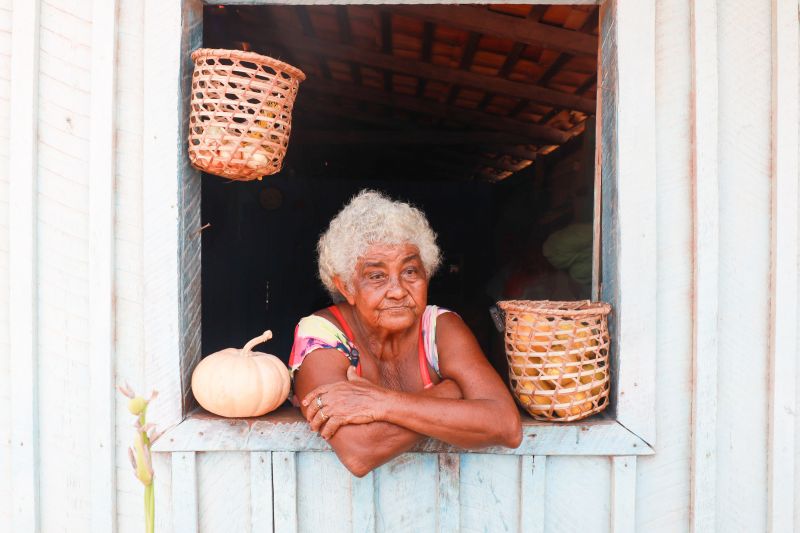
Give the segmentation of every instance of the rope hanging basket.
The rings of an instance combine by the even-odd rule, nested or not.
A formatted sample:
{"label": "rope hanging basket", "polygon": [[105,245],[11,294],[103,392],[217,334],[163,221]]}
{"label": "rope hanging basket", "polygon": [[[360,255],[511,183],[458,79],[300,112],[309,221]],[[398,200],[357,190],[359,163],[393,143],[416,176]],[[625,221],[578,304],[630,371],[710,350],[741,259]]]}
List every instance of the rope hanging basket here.
{"label": "rope hanging basket", "polygon": [[235,180],[249,181],[280,172],[290,136],[292,109],[299,85],[306,77],[301,70],[275,59],[251,52],[219,49],[198,49],[190,55],[195,64],[192,81],[189,145],[189,154],[192,165],[199,170]]}
{"label": "rope hanging basket", "polygon": [[610,392],[608,315],[612,309],[609,304],[585,300],[572,302],[511,300],[497,303],[505,313],[505,348],[509,365],[509,379],[516,399],[531,416],[538,420],[566,422],[583,419],[606,408]]}

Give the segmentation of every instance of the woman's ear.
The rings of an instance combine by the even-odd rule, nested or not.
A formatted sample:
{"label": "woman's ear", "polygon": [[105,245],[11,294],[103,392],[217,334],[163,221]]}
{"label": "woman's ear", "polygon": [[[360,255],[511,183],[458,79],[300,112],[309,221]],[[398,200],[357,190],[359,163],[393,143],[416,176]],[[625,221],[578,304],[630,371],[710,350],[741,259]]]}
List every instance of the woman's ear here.
{"label": "woman's ear", "polygon": [[333,281],[337,289],[344,297],[350,305],[354,305],[355,301],[353,292],[348,289],[346,285],[339,276],[334,276]]}

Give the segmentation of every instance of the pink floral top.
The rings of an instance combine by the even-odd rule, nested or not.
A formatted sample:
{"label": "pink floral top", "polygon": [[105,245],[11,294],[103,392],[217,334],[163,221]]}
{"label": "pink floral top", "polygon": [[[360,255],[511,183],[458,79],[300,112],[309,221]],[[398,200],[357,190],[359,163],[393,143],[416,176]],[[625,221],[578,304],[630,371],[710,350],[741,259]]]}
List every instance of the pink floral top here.
{"label": "pink floral top", "polygon": [[[358,351],[346,334],[342,330],[327,319],[317,315],[311,315],[301,319],[296,327],[294,341],[289,361],[289,366],[293,375],[308,354],[319,349],[336,349],[349,359],[351,365],[359,367],[359,356]],[[428,363],[440,377],[438,354],[436,343],[436,325],[438,316],[451,311],[432,305],[428,305],[423,313],[422,322],[422,346]]]}

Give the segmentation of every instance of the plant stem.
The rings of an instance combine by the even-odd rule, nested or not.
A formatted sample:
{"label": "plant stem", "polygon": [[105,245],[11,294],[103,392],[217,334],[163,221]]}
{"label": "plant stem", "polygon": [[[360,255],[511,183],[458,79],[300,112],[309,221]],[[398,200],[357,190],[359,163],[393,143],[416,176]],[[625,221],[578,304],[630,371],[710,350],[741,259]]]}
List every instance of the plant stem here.
{"label": "plant stem", "polygon": [[144,503],[145,519],[146,533],[154,533],[154,486],[152,482],[151,484],[145,485],[144,494]]}

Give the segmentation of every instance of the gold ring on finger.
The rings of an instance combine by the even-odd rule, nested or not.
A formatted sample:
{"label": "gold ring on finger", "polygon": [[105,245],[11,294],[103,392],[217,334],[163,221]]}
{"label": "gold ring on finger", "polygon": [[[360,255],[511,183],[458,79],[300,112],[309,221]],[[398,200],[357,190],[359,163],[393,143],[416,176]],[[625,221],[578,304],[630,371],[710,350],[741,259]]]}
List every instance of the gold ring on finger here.
{"label": "gold ring on finger", "polygon": [[327,415],[320,409],[320,415],[323,421],[327,421],[328,418],[331,418]]}

